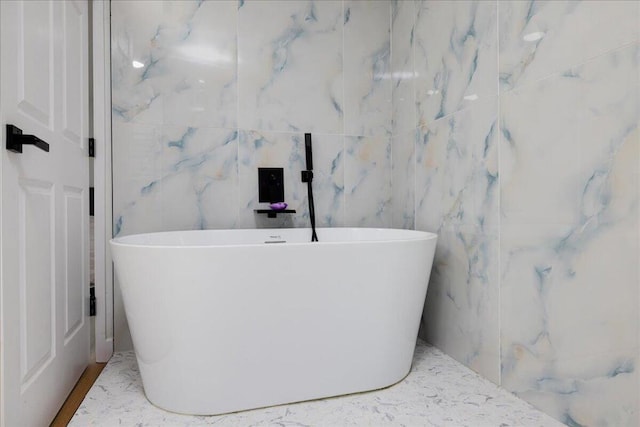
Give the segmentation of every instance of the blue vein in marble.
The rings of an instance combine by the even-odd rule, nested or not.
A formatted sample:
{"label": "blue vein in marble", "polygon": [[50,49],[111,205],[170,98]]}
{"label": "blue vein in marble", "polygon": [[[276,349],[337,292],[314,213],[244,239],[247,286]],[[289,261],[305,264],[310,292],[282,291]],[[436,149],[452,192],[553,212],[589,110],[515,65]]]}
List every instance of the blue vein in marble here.
{"label": "blue vein in marble", "polygon": [[180,170],[187,169],[192,171],[192,172],[199,168],[203,164],[210,160],[214,157],[214,153],[219,149],[226,146],[234,141],[237,137],[237,130],[228,135],[224,140],[222,145],[214,147],[196,156],[186,157],[177,162],[172,168],[176,173],[182,172]]}
{"label": "blue vein in marble", "polygon": [[[273,42],[272,44],[274,48],[272,56],[273,62],[273,71],[276,73],[281,73],[286,67],[289,54],[290,45],[304,33],[303,29],[299,27],[294,27],[286,30],[284,34]],[[268,85],[262,87],[262,91],[273,82],[273,76]]]}
{"label": "blue vein in marble", "polygon": [[440,118],[443,118],[446,114],[445,102],[446,102],[449,84],[449,73],[445,71],[443,72],[438,72],[434,77],[434,87],[440,87],[441,95],[439,109],[434,118],[434,121]]}
{"label": "blue vein in marble", "polygon": [[309,22],[311,21],[316,22],[318,21],[316,15],[315,7],[315,3],[313,2],[311,2],[308,14],[305,17],[305,22]]}
{"label": "blue vein in marble", "polygon": [[289,162],[290,165],[296,164],[296,163],[300,165],[301,169],[303,168],[304,162],[307,158],[303,158],[302,153],[304,151],[301,136],[297,135],[292,136],[293,146],[290,153]]}
{"label": "blue vein in marble", "polygon": [[117,237],[120,233],[122,228],[123,222],[123,216],[121,215],[119,215],[114,223],[114,237]]}
{"label": "blue vein in marble", "polygon": [[138,83],[141,83],[146,80],[150,78],[155,76],[154,71],[160,74],[160,71],[156,71],[160,62],[160,59],[155,59],[152,54],[146,62],[144,70],[141,74]]}
{"label": "blue vein in marble", "polygon": [[[272,85],[276,78],[286,67],[290,53],[290,48],[291,44],[302,36],[305,31],[299,24],[295,23],[290,28],[286,28],[282,35],[274,40],[271,44],[272,47],[273,73],[265,85],[260,88],[260,92],[264,92],[268,87]],[[310,20],[316,21],[313,2],[309,10],[304,19],[305,23]],[[294,23],[297,15],[293,15]]]}
{"label": "blue vein in marble", "polygon": [[[390,51],[390,46],[387,42],[385,45],[372,54],[372,74],[375,82],[385,81],[385,76],[388,75],[390,59],[391,52]],[[373,88],[365,97],[365,99],[369,97],[373,92]]]}
{"label": "blue vein in marble", "polygon": [[327,226],[335,226],[334,222],[335,220],[332,214],[334,212],[336,212],[340,205],[340,202],[344,196],[344,188],[339,186],[335,183],[331,183],[332,197],[331,206],[330,204],[331,210],[324,215],[324,219]]}
{"label": "blue vein in marble", "polygon": [[189,139],[195,134],[196,129],[191,127],[189,127],[185,133],[177,140],[173,140],[168,142],[167,145],[169,147],[175,147],[179,149],[179,150],[183,152],[187,141]]}
{"label": "blue vein in marble", "polygon": [[537,11],[537,6],[538,6],[535,1],[531,0],[529,0],[529,5],[527,11],[527,13],[525,19],[525,24],[522,28],[526,27],[531,20],[535,15]]}
{"label": "blue vein in marble", "polygon": [[207,183],[203,187],[199,189],[194,189],[196,196],[196,201],[198,213],[198,218],[196,228],[203,230],[208,228],[204,213],[203,196],[207,189],[212,185],[213,181],[210,177]]}
{"label": "blue vein in marble", "polygon": [[128,122],[132,120],[136,116],[144,111],[148,110],[151,106],[154,101],[160,97],[160,93],[155,93],[154,95],[141,104],[136,104],[135,108],[129,109],[115,105],[115,103],[112,107],[112,114],[124,121]]}
{"label": "blue vein in marble", "polygon": [[616,367],[607,373],[606,377],[613,378],[622,374],[630,374],[634,372],[635,368],[633,359],[626,359]]}
{"label": "blue vein in marble", "polygon": [[[287,66],[291,52],[291,46],[304,35],[308,32],[303,25],[298,22],[299,15],[295,14],[291,16],[294,22],[291,26],[285,29],[281,36],[280,36],[270,43],[271,46],[273,66],[272,65],[273,72],[266,83],[259,89],[257,96],[259,104],[267,89],[272,86],[285,70]],[[317,22],[315,7],[315,3],[311,0],[308,10],[303,17],[304,25],[308,25],[309,22]],[[342,110],[338,101],[332,96],[331,101],[334,109],[342,116]],[[327,33],[335,30],[335,28],[331,28],[325,31],[319,31],[319,33]],[[292,130],[299,131],[297,127],[289,125]]]}
{"label": "blue vein in marble", "polygon": [[[117,237],[121,232],[125,221],[123,215],[118,215],[117,219],[114,220],[114,224],[113,237]],[[131,209],[136,205],[136,201],[133,201],[127,204],[127,206],[121,211],[125,212]]]}
{"label": "blue vein in marble", "polygon": [[630,134],[638,127],[634,124],[622,130],[620,135],[612,136],[613,142],[610,150],[611,154],[592,174],[584,185],[580,207],[580,217],[577,223],[569,233],[558,241],[554,247],[555,252],[561,255],[576,255],[580,248],[596,237],[599,233],[614,224],[615,219],[607,218],[606,215],[611,205],[611,176],[615,158]]}
{"label": "blue vein in marble", "polygon": [[548,277],[549,277],[552,270],[552,266],[543,266],[545,267],[534,266],[534,268],[538,282],[538,291],[541,292],[544,288],[545,282]]}
{"label": "blue vein in marble", "polygon": [[569,70],[562,73],[562,77],[569,78],[581,78],[581,76],[573,70]]}
{"label": "blue vein in marble", "polygon": [[561,421],[569,427],[586,427],[575,420],[567,413],[566,412],[564,417]]}
{"label": "blue vein in marble", "polygon": [[[610,154],[593,171],[591,175],[584,184],[577,222],[565,236],[555,240],[552,246],[554,262],[550,265],[533,267],[538,279],[538,291],[545,300],[545,284],[553,272],[553,264],[559,265],[565,270],[560,273],[571,279],[575,274],[572,264],[583,248],[609,227],[620,219],[608,217],[612,199],[611,176],[613,170],[615,159],[631,133],[635,131],[637,125],[634,123],[611,137]],[[534,348],[540,338],[544,337],[553,348],[549,334],[547,304],[541,303],[542,330],[532,344]],[[604,376],[611,377],[634,372],[635,368],[632,361],[625,361],[607,372]],[[512,147],[516,145],[508,129],[503,129],[503,134],[508,142]],[[522,247],[511,252],[510,256],[517,252],[537,250],[535,247]],[[567,414],[565,420],[568,425],[580,425]],[[560,394],[566,394],[569,389],[555,388],[551,391]],[[543,378],[537,382],[539,390],[547,379]],[[513,362],[510,367],[504,366],[503,372],[514,369]],[[533,348],[529,347],[525,349],[533,354]]]}
{"label": "blue vein in marble", "polygon": [[[140,191],[141,196],[148,196],[161,186],[162,182],[177,175],[186,170],[192,173],[197,172],[200,167],[216,157],[216,153],[220,148],[225,147],[237,140],[238,132],[234,131],[227,135],[222,144],[210,148],[206,151],[194,156],[185,156],[170,168],[170,172],[144,186]],[[202,196],[215,179],[209,179],[207,184],[202,189],[192,188],[198,201],[199,219],[195,227],[207,227],[202,208]],[[177,142],[173,141],[175,146],[182,152],[189,139],[195,133],[195,129],[189,128]],[[120,214],[114,224],[114,236],[117,236],[122,230],[125,214]],[[225,171],[224,176],[229,176],[229,170],[233,168],[236,163],[236,159],[226,160],[223,166]],[[123,213],[129,211],[135,207],[136,203],[131,201],[123,210]],[[171,145],[172,141],[167,144]]]}
{"label": "blue vein in marble", "polygon": [[338,102],[333,95],[332,97],[331,95],[331,101],[334,108],[339,114],[341,117],[343,113],[343,111]]}
{"label": "blue vein in marble", "polygon": [[576,379],[562,379],[551,377],[542,377],[537,380],[538,390],[545,391],[549,391],[555,394],[564,395],[571,395],[576,393],[579,391]]}
{"label": "blue vein in marble", "polygon": [[[261,135],[260,134],[258,138],[254,138],[253,141],[254,151],[257,151],[267,144],[267,142],[265,138]],[[249,165],[250,165],[250,158],[246,158],[244,164]]]}
{"label": "blue vein in marble", "polygon": [[155,180],[144,186],[140,191],[141,195],[147,195],[151,193],[153,189],[158,183],[161,180]]}
{"label": "blue vein in marble", "polygon": [[[544,38],[540,39],[530,43],[532,50],[528,55],[520,60],[516,70],[512,70],[509,72],[499,72],[499,81],[501,85],[512,89],[516,84],[518,78],[522,75],[524,71],[535,59],[539,44],[543,42]],[[538,11],[538,3],[534,0],[530,0],[526,16],[524,22],[521,26],[522,29],[526,28]]]}

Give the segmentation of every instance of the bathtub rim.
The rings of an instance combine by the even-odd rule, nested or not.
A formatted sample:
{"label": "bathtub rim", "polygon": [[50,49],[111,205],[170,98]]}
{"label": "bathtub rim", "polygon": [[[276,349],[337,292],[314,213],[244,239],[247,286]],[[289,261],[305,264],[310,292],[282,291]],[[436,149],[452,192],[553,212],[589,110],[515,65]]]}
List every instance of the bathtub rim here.
{"label": "bathtub rim", "polygon": [[195,244],[191,245],[179,244],[161,244],[133,243],[123,242],[122,240],[151,235],[177,233],[220,232],[277,232],[285,230],[307,230],[310,236],[311,228],[293,228],[267,228],[253,229],[249,228],[235,229],[178,230],[150,232],[148,233],[139,233],[123,236],[115,237],[109,240],[109,244],[113,246],[133,248],[162,249],[199,249],[253,247],[260,247],[271,246],[276,247],[284,245],[288,247],[293,246],[316,245],[325,246],[330,245],[375,244],[383,244],[437,240],[439,234],[426,231],[394,228],[372,227],[325,227],[317,228],[318,232],[325,230],[356,230],[385,231],[383,232],[396,231],[400,232],[405,236],[395,238],[364,240],[326,241],[313,242],[309,241],[299,242],[285,242],[281,244],[266,244],[265,242],[251,243],[236,243],[219,245],[213,244]]}

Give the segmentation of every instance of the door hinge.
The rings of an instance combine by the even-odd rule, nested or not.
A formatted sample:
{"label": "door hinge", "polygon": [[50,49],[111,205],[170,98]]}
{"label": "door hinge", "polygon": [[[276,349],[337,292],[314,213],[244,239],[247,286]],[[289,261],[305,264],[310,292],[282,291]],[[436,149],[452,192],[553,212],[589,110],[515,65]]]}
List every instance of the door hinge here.
{"label": "door hinge", "polygon": [[92,316],[96,316],[96,304],[95,289],[93,285],[93,283],[91,283],[90,291],[90,295],[89,310],[90,311],[89,315]]}
{"label": "door hinge", "polygon": [[95,139],[93,138],[89,138],[88,149],[88,154],[90,158],[95,158]]}
{"label": "door hinge", "polygon": [[90,197],[89,204],[89,213],[92,218],[94,215],[94,187],[89,187],[89,199]]}

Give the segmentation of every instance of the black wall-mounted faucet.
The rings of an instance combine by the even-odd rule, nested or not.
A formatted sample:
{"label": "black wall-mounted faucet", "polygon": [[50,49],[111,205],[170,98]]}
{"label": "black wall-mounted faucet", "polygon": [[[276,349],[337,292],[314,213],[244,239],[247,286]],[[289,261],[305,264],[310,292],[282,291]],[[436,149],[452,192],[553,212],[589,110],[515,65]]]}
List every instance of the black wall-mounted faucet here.
{"label": "black wall-mounted faucet", "polygon": [[315,211],[312,187],[313,175],[312,144],[311,133],[305,133],[305,144],[306,170],[301,171],[301,178],[302,182],[306,182],[308,190],[309,212],[312,231],[312,241],[318,241],[315,226]]}

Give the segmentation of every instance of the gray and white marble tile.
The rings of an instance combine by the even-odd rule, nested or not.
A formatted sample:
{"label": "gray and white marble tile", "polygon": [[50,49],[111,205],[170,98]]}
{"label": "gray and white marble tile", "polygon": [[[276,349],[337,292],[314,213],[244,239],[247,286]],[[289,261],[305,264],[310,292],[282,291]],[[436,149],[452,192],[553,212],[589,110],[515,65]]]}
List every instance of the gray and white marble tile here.
{"label": "gray and white marble tile", "polygon": [[357,0],[345,0],[344,5],[344,116],[345,125],[344,132],[347,135],[374,136],[389,136],[391,132],[391,124],[392,80],[390,72],[391,52],[390,12],[391,14],[390,2],[386,1],[365,2]]}
{"label": "gray and white marble tile", "polygon": [[345,141],[344,180],[345,202],[345,225],[359,227],[390,227],[392,219],[391,190],[392,173],[391,166],[391,139],[387,137],[354,137],[346,136]]}
{"label": "gray and white marble tile", "polygon": [[139,123],[161,125],[163,118],[163,100],[161,96],[167,83],[166,64],[161,60],[163,53],[155,46],[154,41],[160,24],[163,20],[163,1],[140,2],[114,2],[111,6],[111,71],[112,111],[114,123],[135,121]]}
{"label": "gray and white marble tile", "polygon": [[120,123],[113,129],[114,151],[114,236],[145,232],[190,229],[231,228],[237,222],[238,204],[236,192],[238,139],[236,131],[231,130],[169,126],[160,127],[130,123]]}
{"label": "gray and white marble tile", "polygon": [[216,416],[192,416],[169,413],[154,406],[145,399],[133,351],[116,353],[93,386],[70,422],[70,427],[127,425],[150,426],[202,426],[209,425],[224,426],[299,425],[330,426],[367,425],[487,427],[494,426],[562,426],[558,422],[533,408],[528,404],[477,375],[436,349],[418,340],[411,373],[396,385],[376,391]]}
{"label": "gray and white marble tile", "polygon": [[498,237],[499,212],[497,98],[491,99],[436,121],[417,132],[416,157],[416,208],[415,221],[417,229],[439,233],[438,246],[425,307],[421,336],[425,337],[450,355],[494,381],[499,383],[499,310]]}
{"label": "gray and white marble tile", "polygon": [[628,228],[620,225],[589,239],[587,231],[578,245],[564,246],[564,239],[569,233],[566,226],[552,225],[528,225],[505,227],[501,234],[502,283],[501,290],[501,374],[503,386],[568,425],[599,425],[636,426],[640,420],[638,412],[638,327],[637,323],[638,279],[638,237],[629,235]]}
{"label": "gray and white marble tile", "polygon": [[417,132],[416,156],[416,228],[423,230],[436,232],[444,227],[463,225],[483,234],[496,228],[499,222],[498,157],[497,99],[493,98],[475,106],[436,121],[429,126],[421,129]]}
{"label": "gray and white marble tile", "polygon": [[439,230],[438,242],[421,325],[421,336],[443,349],[451,356],[497,384],[500,382],[500,328],[499,315],[500,299],[498,283],[499,275],[499,241],[497,232],[490,234],[484,234],[468,227],[456,226]]}
{"label": "gray and white marble tile", "polygon": [[416,13],[416,2],[412,0],[403,1],[393,0],[391,4],[392,16],[392,56],[391,60],[392,102],[392,220],[392,227],[413,229],[415,225],[415,156],[416,122],[415,87],[414,40]]}
{"label": "gray and white marble tile", "polygon": [[403,135],[410,131],[414,131],[417,126],[416,107],[416,89],[415,84],[417,76],[415,67],[414,42],[415,37],[416,5],[415,0],[392,0],[392,48],[391,63],[392,99],[392,135]]}
{"label": "gray and white marble tile", "polygon": [[497,2],[459,1],[423,1],[417,14],[415,27],[416,101],[419,126],[429,125],[433,121],[470,106],[496,96],[498,92],[497,81]]}
{"label": "gray and white marble tile", "polygon": [[[252,210],[258,208],[266,208],[268,204],[259,204],[258,199],[258,167],[284,167],[285,200],[289,208],[297,211],[291,218],[290,226],[309,227],[309,218],[307,184],[301,182],[301,171],[306,169],[304,138],[303,133],[283,133],[248,131],[241,131],[240,136],[239,161],[239,193],[240,201],[239,228],[255,228],[258,220]],[[314,168],[313,191],[316,214],[316,225],[320,227],[340,226],[344,225],[344,144],[343,137],[339,135],[325,135],[313,134],[313,164]]]}
{"label": "gray and white marble tile", "polygon": [[170,2],[132,1],[128,2],[115,2],[112,6],[112,66],[113,112],[114,122],[134,122],[147,124],[219,127],[233,128],[237,126],[236,47],[236,20],[237,10],[235,1],[176,1]]}
{"label": "gray and white marble tile", "polygon": [[396,228],[410,229],[414,229],[415,225],[415,151],[416,131],[415,130],[393,136],[392,143],[392,226]]}
{"label": "gray and white marble tile", "polygon": [[237,1],[174,1],[165,3],[165,22],[160,34],[164,36],[157,41],[166,51],[167,72],[171,79],[171,87],[166,88],[163,123],[167,125],[186,125],[195,127],[237,128]]}
{"label": "gray and white marble tile", "polygon": [[571,0],[543,1],[519,1],[499,2],[499,36],[500,52],[499,59],[500,89],[504,91],[547,77],[610,51],[638,41],[640,34],[640,26],[638,22],[640,3],[636,1],[599,1],[575,1]]}
{"label": "gray and white marble tile", "polygon": [[510,91],[502,97],[501,120],[502,207],[501,250],[501,330],[502,376],[504,386],[533,402],[556,418],[575,425],[638,425],[638,406],[638,308],[639,204],[638,167],[639,149],[638,116],[640,112],[638,85],[638,45],[611,52],[535,83]]}
{"label": "gray and white marble tile", "polygon": [[238,18],[238,73],[239,95],[239,128],[266,131],[330,133],[336,134],[344,132],[343,29],[344,21],[342,1],[269,1],[244,1],[239,3]]}
{"label": "gray and white marble tile", "polygon": [[635,197],[633,182],[626,180],[637,170],[637,163],[633,161],[638,155],[637,131],[640,102],[638,98],[638,46],[630,47],[610,53],[521,89],[509,92],[501,98],[501,120],[502,214],[506,223],[532,223],[579,224],[579,228],[583,226],[596,226],[596,220],[614,221],[621,216],[627,215],[633,200],[620,204],[611,203],[612,192],[617,192],[622,197]]}

